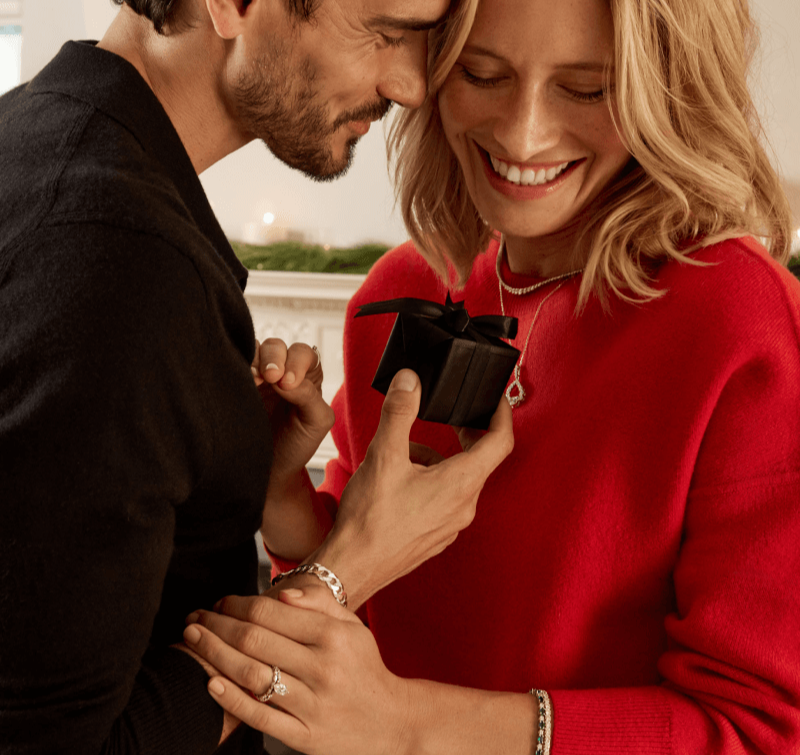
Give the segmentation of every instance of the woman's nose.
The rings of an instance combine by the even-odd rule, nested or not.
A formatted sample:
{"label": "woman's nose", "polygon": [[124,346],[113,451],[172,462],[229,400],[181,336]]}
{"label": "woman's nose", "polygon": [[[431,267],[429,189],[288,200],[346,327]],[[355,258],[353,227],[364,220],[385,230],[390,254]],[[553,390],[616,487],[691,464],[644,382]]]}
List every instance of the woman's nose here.
{"label": "woman's nose", "polygon": [[562,130],[559,117],[553,104],[549,102],[545,92],[538,90],[516,92],[509,97],[501,111],[497,114],[493,135],[498,144],[503,147],[507,157],[517,162],[525,162],[545,152],[559,143]]}

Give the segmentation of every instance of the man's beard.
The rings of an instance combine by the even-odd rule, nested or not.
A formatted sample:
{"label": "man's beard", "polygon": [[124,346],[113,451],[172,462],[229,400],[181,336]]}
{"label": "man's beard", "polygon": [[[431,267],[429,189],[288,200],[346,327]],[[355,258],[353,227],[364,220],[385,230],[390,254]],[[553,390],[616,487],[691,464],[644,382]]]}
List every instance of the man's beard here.
{"label": "man's beard", "polygon": [[268,53],[254,61],[233,87],[237,115],[247,132],[262,140],[277,158],[316,181],[331,181],[344,175],[350,169],[358,139],[357,135],[346,142],[344,154],[338,161],[334,156],[331,144],[335,131],[351,122],[383,119],[391,107],[392,101],[383,98],[338,115],[333,124],[329,124],[327,103],[320,101],[314,88],[315,76],[311,63],[307,60],[299,67],[291,67],[285,50],[272,47]]}

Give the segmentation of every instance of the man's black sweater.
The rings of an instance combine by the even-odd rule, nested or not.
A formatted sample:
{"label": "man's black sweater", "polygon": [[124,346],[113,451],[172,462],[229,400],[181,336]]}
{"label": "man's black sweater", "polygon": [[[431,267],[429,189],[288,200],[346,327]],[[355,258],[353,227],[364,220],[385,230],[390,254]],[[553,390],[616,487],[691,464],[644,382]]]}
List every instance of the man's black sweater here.
{"label": "man's black sweater", "polygon": [[[186,614],[227,594],[253,594],[256,589],[255,532],[259,526],[271,455],[270,427],[248,368],[254,352],[254,332],[242,291],[247,276],[220,229],[179,136],[153,93],[130,63],[89,44],[69,43],[37,78],[0,99],[0,751],[4,755],[38,753],[207,753],[216,750],[223,715],[206,690],[207,675],[190,656],[169,646],[180,642]],[[232,738],[225,750],[250,752],[256,739],[248,729]]]}

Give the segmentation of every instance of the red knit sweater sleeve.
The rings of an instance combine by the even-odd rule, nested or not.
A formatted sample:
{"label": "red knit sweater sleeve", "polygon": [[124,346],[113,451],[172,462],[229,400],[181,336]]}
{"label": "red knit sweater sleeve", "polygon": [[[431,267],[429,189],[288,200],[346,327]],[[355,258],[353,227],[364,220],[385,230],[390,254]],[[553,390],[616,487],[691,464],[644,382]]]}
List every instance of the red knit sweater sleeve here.
{"label": "red knit sweater sleeve", "polygon": [[684,516],[682,544],[673,574],[677,610],[665,618],[668,642],[657,668],[665,681],[660,687],[552,692],[554,723],[552,755],[671,753],[732,755],[742,753],[781,755],[800,753],[800,285],[784,271],[759,265],[748,285],[737,291],[738,282],[726,281],[726,295],[737,298],[737,319],[743,316],[750,325],[742,331],[736,356],[719,375],[719,383],[711,400]]}

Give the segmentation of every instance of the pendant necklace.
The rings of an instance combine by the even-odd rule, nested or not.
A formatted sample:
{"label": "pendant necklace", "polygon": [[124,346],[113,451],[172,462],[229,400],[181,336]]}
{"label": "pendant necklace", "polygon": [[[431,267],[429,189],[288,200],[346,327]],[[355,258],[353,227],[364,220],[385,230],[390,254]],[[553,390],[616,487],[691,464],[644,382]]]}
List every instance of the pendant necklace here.
{"label": "pendant necklace", "polygon": [[527,395],[520,379],[521,369],[533,328],[544,304],[550,298],[566,283],[568,279],[582,272],[582,268],[546,279],[530,286],[519,288],[512,287],[503,280],[501,272],[501,265],[505,241],[501,240],[496,260],[496,275],[498,280],[499,294],[502,315],[505,316],[503,289],[514,295],[523,295],[531,293],[552,283],[560,281],[558,285],[541,300],[536,309],[529,328],[522,351],[513,372],[514,379],[506,389],[505,395],[512,409],[523,403]]}

